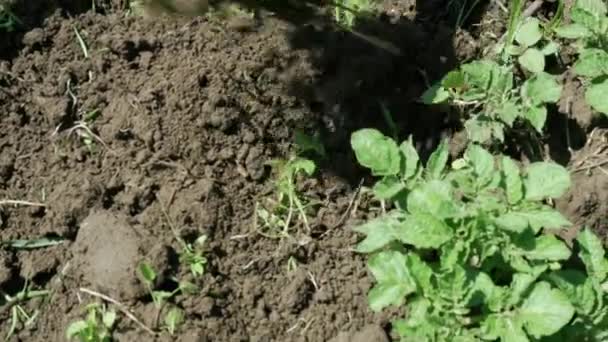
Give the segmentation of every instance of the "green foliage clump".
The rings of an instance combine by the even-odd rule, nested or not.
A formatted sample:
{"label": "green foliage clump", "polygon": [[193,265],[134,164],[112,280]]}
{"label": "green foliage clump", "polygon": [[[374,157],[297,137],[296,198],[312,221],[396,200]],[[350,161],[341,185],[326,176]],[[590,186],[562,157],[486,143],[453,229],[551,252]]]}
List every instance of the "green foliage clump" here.
{"label": "green foliage clump", "polygon": [[372,189],[376,198],[390,203],[392,209],[354,229],[366,236],[357,246],[358,252],[371,254],[368,265],[377,283],[369,292],[369,305],[375,312],[390,306],[407,305],[407,318],[393,322],[393,328],[403,341],[536,341],[551,338],[556,341],[577,340],[604,340],[608,326],[605,287],[607,283],[608,265],[601,242],[590,230],[583,230],[577,238],[578,258],[584,267],[580,269],[566,267],[565,263],[573,257],[572,248],[551,232],[571,225],[568,220],[545,202],[563,195],[571,184],[569,172],[561,166],[550,162],[534,162],[522,169],[508,156],[494,156],[477,144],[470,144],[463,157],[448,164],[447,143],[442,143],[423,167],[410,139],[399,144],[375,129],[363,129],[352,134],[351,144],[359,163],[380,178]]}
{"label": "green foliage clump", "polygon": [[601,0],[577,0],[572,8],[571,15],[572,23],[566,24],[556,28],[556,34],[560,37],[576,41],[576,47],[579,54],[578,59],[573,67],[574,73],[584,79],[587,84],[585,98],[588,104],[596,111],[608,115],[608,81],[608,9],[606,3]]}
{"label": "green foliage clump", "polygon": [[87,315],[85,319],[73,322],[67,327],[66,336],[68,340],[76,339],[82,342],[108,342],[112,341],[112,331],[116,322],[117,316],[116,312],[113,310],[109,310],[104,306],[94,302],[86,307]]}
{"label": "green foliage clump", "polygon": [[[503,65],[488,59],[471,62],[463,65],[457,70],[450,72],[437,84],[428,90],[423,96],[422,101],[428,104],[449,103],[471,109],[465,123],[465,127],[469,138],[474,142],[484,143],[496,140],[503,143],[505,129],[512,128],[516,121],[527,123],[541,134],[547,117],[546,104],[558,102],[563,88],[556,82],[555,77],[543,71],[538,71],[518,86],[516,82],[512,65]],[[526,60],[525,53],[521,56]],[[539,62],[529,62],[534,64]]]}

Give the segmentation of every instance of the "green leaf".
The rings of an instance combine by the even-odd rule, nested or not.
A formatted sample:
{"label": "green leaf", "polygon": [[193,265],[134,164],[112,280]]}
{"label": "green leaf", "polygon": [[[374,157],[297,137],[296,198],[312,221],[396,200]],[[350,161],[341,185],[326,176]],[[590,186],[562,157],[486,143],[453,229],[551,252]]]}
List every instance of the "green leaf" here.
{"label": "green leaf", "polygon": [[466,85],[465,78],[464,74],[460,71],[456,70],[454,71],[450,71],[443,79],[441,83],[441,85],[445,88],[451,88],[458,89],[462,88]]}
{"label": "green leaf", "polygon": [[150,286],[152,286],[157,276],[156,272],[154,270],[150,265],[145,262],[143,262],[139,264],[139,271],[144,281],[145,282]]}
{"label": "green leaf", "polygon": [[433,275],[433,271],[417,254],[411,253],[407,255],[406,261],[406,265],[410,273],[414,279],[419,290],[420,290],[424,293],[432,290],[431,279]]}
{"label": "green leaf", "polygon": [[456,211],[452,196],[452,189],[449,183],[445,181],[434,180],[422,184],[411,191],[407,198],[407,208],[410,213],[428,213],[436,216],[440,218],[444,218],[452,216]]}
{"label": "green leaf", "polygon": [[569,258],[571,254],[571,252],[564,242],[558,239],[553,235],[543,235],[535,238],[534,249],[523,252],[528,260],[545,260],[554,261],[565,260]]}
{"label": "green leaf", "polygon": [[527,219],[529,223],[531,228],[536,232],[543,228],[547,230],[556,230],[571,226],[572,224],[569,220],[564,217],[561,213],[550,207],[544,206],[537,209],[527,209],[519,213],[521,213]]}
{"label": "green leaf", "polygon": [[361,225],[352,229],[355,231],[366,235],[366,238],[357,245],[356,251],[360,253],[370,253],[382,248],[396,239],[395,233],[400,225],[400,222],[397,215],[390,215],[390,214],[375,218]]}
{"label": "green leaf", "polygon": [[374,195],[378,198],[386,200],[392,198],[405,189],[405,185],[398,177],[392,176],[388,176],[383,178],[374,185],[373,190]]}
{"label": "green leaf", "polygon": [[549,42],[540,50],[543,55],[547,56],[552,55],[556,55],[559,51],[560,45],[554,42]]}
{"label": "green leaf", "polygon": [[528,220],[525,216],[520,213],[516,212],[508,212],[499,216],[494,219],[494,223],[500,228],[509,231],[519,233],[523,232],[524,230],[528,228],[529,224]]}
{"label": "green leaf", "polygon": [[394,141],[377,130],[368,128],[359,130],[352,134],[351,139],[351,145],[358,161],[361,165],[370,169],[374,175],[379,176],[397,175],[400,171],[401,159],[401,155],[398,147]]}
{"label": "green leaf", "polygon": [[494,70],[499,67],[498,64],[490,60],[485,59],[483,60],[479,60],[468,63],[461,66],[461,69],[465,76],[467,83],[474,88],[482,90],[487,90],[491,82],[492,76]]}
{"label": "green leaf", "polygon": [[453,238],[453,230],[441,220],[430,214],[422,213],[416,213],[410,215],[401,226],[397,232],[397,236],[401,242],[420,248],[438,248],[443,244]]}
{"label": "green leaf", "polygon": [[530,106],[537,106],[546,103],[556,103],[559,99],[561,94],[562,86],[556,82],[555,77],[545,72],[541,72],[536,74],[525,82],[522,86],[521,90],[522,96],[528,104]]}
{"label": "green leaf", "polygon": [[538,278],[537,274],[521,273],[515,273],[512,280],[510,285],[509,290],[507,305],[510,306],[518,306],[522,302],[523,298],[527,296],[531,287]]}
{"label": "green leaf", "polygon": [[292,170],[293,174],[297,174],[302,171],[308,175],[312,175],[315,171],[316,167],[315,163],[311,160],[306,159],[302,158],[297,158],[288,164],[290,169]]}
{"label": "green leaf", "polygon": [[542,133],[546,121],[547,115],[547,108],[542,105],[531,107],[524,111],[524,116],[537,131],[537,132]]}
{"label": "green leaf", "polygon": [[578,233],[576,240],[578,243],[580,251],[579,256],[585,265],[588,275],[596,279],[601,282],[605,280],[608,273],[608,261],[605,257],[605,251],[601,240],[590,230],[587,228]]}
{"label": "green leaf", "polygon": [[68,340],[70,340],[87,330],[88,326],[87,322],[83,320],[78,320],[80,321],[73,322],[69,325],[66,331],[66,336]]}
{"label": "green leaf", "polygon": [[476,144],[470,144],[465,153],[465,157],[472,165],[475,173],[478,177],[478,181],[484,182],[490,179],[493,173],[494,169],[494,157],[488,151]]}
{"label": "green leaf", "polygon": [[569,322],[574,314],[574,309],[564,294],[560,291],[556,289],[552,289],[548,283],[543,281],[537,283],[531,293],[526,299],[518,312],[518,318],[523,321],[526,331],[535,338],[539,338],[551,335],[557,332]]}
{"label": "green leaf", "polygon": [[547,276],[548,280],[554,284],[558,288],[566,295],[579,313],[583,313],[585,315],[590,315],[594,309],[596,302],[596,295],[593,283],[584,273],[577,270],[559,270],[551,273]]}
{"label": "green leaf", "polygon": [[573,23],[575,24],[564,25],[555,29],[556,34],[560,37],[567,39],[575,39],[586,38],[591,36],[592,32],[586,27],[580,24]]}
{"label": "green leaf", "polygon": [[67,240],[61,238],[51,237],[49,238],[43,238],[27,240],[23,240],[19,239],[0,242],[0,245],[6,245],[11,248],[18,249],[35,249],[49,247],[61,244]]}
{"label": "green leaf", "polygon": [[102,316],[102,321],[105,327],[109,329],[112,329],[116,321],[117,316],[116,311],[112,310],[107,310],[109,311],[104,312]]}
{"label": "green leaf", "polygon": [[427,173],[431,179],[435,178],[439,178],[445,167],[447,163],[449,155],[448,144],[447,140],[443,140],[434,152],[430,156],[426,166]]}
{"label": "green leaf", "polygon": [[608,13],[607,7],[603,0],[576,0],[575,7],[582,9],[592,14],[599,16],[604,16]]}
{"label": "green leaf", "polygon": [[176,332],[177,328],[184,322],[184,314],[182,310],[178,308],[174,307],[166,314],[164,321],[168,331],[172,335]]}
{"label": "green leaf", "polygon": [[574,72],[578,75],[581,76],[593,78],[608,74],[608,52],[600,49],[591,48],[589,49],[584,49],[580,54],[578,59],[575,63],[573,67]]}
{"label": "green leaf", "polygon": [[512,317],[500,315],[501,314],[489,314],[481,324],[481,332],[483,339],[492,341],[500,338],[502,342],[528,342],[529,340],[522,327],[522,323]]}
{"label": "green leaf", "polygon": [[518,43],[524,46],[529,47],[534,45],[539,42],[543,35],[541,29],[539,20],[533,17],[530,17],[521,25],[516,34],[515,39]]}
{"label": "green leaf", "polygon": [[416,285],[407,268],[407,257],[398,251],[385,251],[374,255],[369,261],[369,267],[377,282],[377,283],[370,291],[368,295],[369,303],[370,307],[373,311],[377,312],[388,306],[393,305],[399,306],[403,303],[406,296],[416,291]]}
{"label": "green leaf", "polygon": [[608,94],[608,79],[600,83],[594,83],[589,86],[586,92],[585,97],[587,103],[595,110],[601,113],[608,115],[608,96],[605,95]]}
{"label": "green leaf", "polygon": [[408,179],[414,176],[418,170],[419,164],[419,156],[413,144],[412,136],[407,140],[402,142],[402,143],[399,147],[402,153],[405,165],[403,166],[402,175],[403,179]]}
{"label": "green leaf", "polygon": [[535,73],[539,73],[545,70],[545,55],[539,50],[535,48],[528,48],[518,59],[519,63],[526,69],[531,72]]}
{"label": "green leaf", "polygon": [[519,106],[515,102],[511,101],[506,101],[502,106],[498,112],[501,120],[511,127],[516,119],[521,115],[521,111]]}
{"label": "green leaf", "polygon": [[424,92],[421,97],[421,101],[425,104],[429,105],[443,103],[447,101],[450,97],[450,93],[444,88],[439,84],[435,84]]}
{"label": "green leaf", "polygon": [[510,158],[506,156],[502,156],[501,164],[504,180],[504,186],[506,193],[508,202],[511,204],[515,204],[519,202],[523,197],[523,182],[520,173],[519,168],[515,162]]}
{"label": "green leaf", "polygon": [[547,198],[559,198],[567,191],[571,183],[570,176],[567,169],[557,164],[549,162],[536,162],[531,164],[526,168],[527,174],[524,180],[525,199],[530,200],[541,200]]}
{"label": "green leaf", "polygon": [[478,117],[467,120],[465,123],[465,128],[467,132],[468,137],[471,141],[479,143],[484,143],[488,141],[493,138],[494,132],[494,127],[499,123],[495,121],[493,122],[489,120]]}

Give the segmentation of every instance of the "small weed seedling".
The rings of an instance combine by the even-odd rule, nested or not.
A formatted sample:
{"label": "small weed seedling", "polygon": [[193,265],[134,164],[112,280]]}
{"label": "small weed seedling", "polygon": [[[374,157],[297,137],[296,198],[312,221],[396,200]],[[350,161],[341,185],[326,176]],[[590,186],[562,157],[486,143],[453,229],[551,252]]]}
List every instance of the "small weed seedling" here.
{"label": "small weed seedling", "polygon": [[296,180],[299,174],[304,174],[308,176],[313,175],[316,169],[315,163],[311,160],[299,157],[292,157],[287,160],[276,160],[271,163],[276,173],[276,189],[277,199],[267,198],[268,206],[263,206],[258,203],[256,206],[256,227],[262,235],[273,238],[283,238],[290,237],[290,231],[297,217],[299,223],[303,225],[307,232],[310,231],[308,220],[308,210],[313,203],[308,203],[307,200],[300,195],[296,188]]}
{"label": "small weed seedling", "polygon": [[558,54],[559,46],[557,43],[550,41],[545,42],[543,38],[544,34],[539,19],[531,17],[525,20],[516,32],[515,38],[515,42],[506,48],[510,55],[517,56],[518,63],[526,70],[534,74],[542,73],[545,69],[545,62],[546,56]]}
{"label": "small weed seedling", "polygon": [[563,25],[555,29],[557,36],[567,39],[574,40],[579,56],[573,68],[575,74],[583,78],[586,84],[585,100],[596,111],[608,115],[608,72],[608,9],[604,0],[577,0],[571,11],[572,23]]}
{"label": "small weed seedling", "polygon": [[207,235],[202,235],[195,240],[194,245],[181,241],[183,248],[179,256],[181,263],[188,265],[192,275],[197,278],[203,275],[205,271],[205,267],[207,263],[207,259],[199,248],[203,247],[207,239]]}
{"label": "small weed seedling", "polygon": [[547,232],[569,226],[570,222],[545,202],[560,197],[570,187],[570,175],[564,167],[550,162],[535,162],[522,169],[509,157],[492,155],[477,144],[470,145],[462,158],[448,165],[447,143],[442,143],[423,167],[410,140],[399,144],[374,129],[363,129],[352,134],[351,144],[359,163],[380,178],[373,188],[374,196],[391,204],[392,210],[354,229],[366,236],[357,247],[358,252],[371,254],[368,265],[377,282],[369,293],[369,305],[375,312],[392,305],[400,306],[407,302],[408,314],[407,319],[394,321],[393,327],[403,341],[537,341],[549,336],[557,341],[605,340],[608,326],[607,284],[608,264],[601,242],[588,230],[583,230],[576,240],[584,270],[563,268],[566,260],[571,258],[572,252],[565,242]]}
{"label": "small weed seedling", "polygon": [[[160,311],[167,302],[179,293],[186,294],[195,294],[199,289],[192,283],[185,281],[180,281],[174,278],[175,279],[171,279],[179,285],[174,291],[167,291],[155,290],[155,283],[158,275],[154,269],[149,264],[142,262],[139,266],[139,270],[142,280],[147,288],[157,309]],[[179,308],[175,307],[168,311],[164,318],[165,328],[172,334],[174,333],[178,326],[183,323],[183,313]]]}
{"label": "small weed seedling", "polygon": [[47,290],[31,290],[29,285],[26,281],[23,290],[13,296],[7,294],[0,290],[0,307],[7,306],[10,310],[10,325],[5,340],[8,341],[17,330],[20,323],[21,324],[26,327],[31,326],[39,315],[39,310],[35,310],[34,314],[28,314],[26,310],[20,305],[23,303],[34,298],[47,297],[51,292]]}
{"label": "small weed seedling", "polygon": [[73,322],[68,327],[66,333],[67,339],[70,340],[76,339],[81,342],[108,342],[112,341],[112,331],[116,322],[117,315],[116,311],[107,309],[104,304],[94,303],[86,306],[87,315],[85,319]]}

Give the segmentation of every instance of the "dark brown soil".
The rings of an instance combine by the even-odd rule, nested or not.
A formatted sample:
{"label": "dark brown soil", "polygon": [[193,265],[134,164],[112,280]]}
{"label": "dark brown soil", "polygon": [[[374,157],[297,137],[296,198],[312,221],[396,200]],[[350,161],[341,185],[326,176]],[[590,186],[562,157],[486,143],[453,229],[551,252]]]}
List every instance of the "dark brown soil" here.
{"label": "dark brown soil", "polygon": [[[145,259],[159,272],[158,288],[174,289],[170,276],[188,280],[201,287],[198,295],[179,295],[172,301],[186,311],[186,322],[172,338],[166,331],[153,338],[122,314],[115,335],[118,341],[387,341],[391,313],[373,314],[368,308],[366,294],[372,283],[363,258],[350,250],[359,238],[349,227],[375,213],[363,203],[351,210],[363,172],[355,165],[349,144],[350,133],[360,127],[376,127],[388,131],[379,103],[389,108],[403,137],[413,133],[421,154],[427,155],[442,137],[449,136],[453,126],[442,113],[416,102],[428,82],[439,78],[460,60],[470,58],[481,50],[476,41],[480,32],[462,30],[455,36],[451,24],[439,20],[442,1],[386,1],[383,19],[360,28],[369,33],[380,33],[404,52],[399,57],[321,22],[296,26],[281,18],[266,16],[262,24],[234,25],[210,19],[135,18],[110,5],[97,13],[72,5],[53,12],[53,4],[37,5],[33,2],[16,13],[33,13],[24,19],[26,29],[0,38],[0,199],[42,202],[45,206],[0,206],[0,241],[57,237],[68,240],[61,245],[33,250],[0,249],[0,289],[14,295],[28,282],[54,292],[45,302],[29,301],[22,306],[27,310],[42,310],[32,326],[20,328],[10,341],[64,341],[67,324],[82,316],[84,305],[97,300],[78,289],[85,287],[105,294],[125,304],[145,325],[159,331],[158,313],[135,269]],[[256,200],[272,191],[273,180],[265,162],[292,152],[295,128],[320,133],[330,158],[320,162],[320,173],[305,186],[307,194],[324,203],[311,224],[310,238],[296,243],[265,238],[255,232],[253,216]],[[577,188],[563,205],[569,214],[599,229],[606,230],[606,180],[598,170],[592,172],[593,182],[580,172],[574,179],[592,188]],[[209,235],[206,247],[209,263],[205,274],[197,280],[175,260],[180,248],[171,229],[190,242],[201,234]],[[91,148],[83,139],[81,121],[96,110],[100,115],[86,124],[97,137]],[[75,29],[87,44],[88,58],[77,41]],[[596,193],[595,207],[583,205],[592,192]],[[297,260],[297,270],[288,272],[289,259]],[[0,311],[0,322],[8,322],[9,311]],[[8,324],[1,324],[0,334],[7,335]]]}

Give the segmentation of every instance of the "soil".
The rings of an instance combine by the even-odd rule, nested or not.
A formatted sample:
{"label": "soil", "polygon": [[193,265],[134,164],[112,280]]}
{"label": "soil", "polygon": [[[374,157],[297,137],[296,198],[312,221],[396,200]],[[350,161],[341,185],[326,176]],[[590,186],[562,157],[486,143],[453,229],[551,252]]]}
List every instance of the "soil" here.
{"label": "soil", "polygon": [[[171,301],[185,311],[186,321],[173,337],[165,331],[153,336],[122,314],[115,335],[118,341],[389,341],[390,320],[403,312],[371,313],[365,296],[373,282],[362,257],[351,250],[359,238],[350,227],[376,213],[356,191],[366,172],[357,167],[348,142],[352,131],[371,126],[389,132],[380,103],[384,104],[396,121],[400,136],[412,134],[421,155],[425,158],[443,137],[462,138],[455,123],[438,108],[425,107],[417,100],[428,85],[461,62],[481,52],[482,28],[472,25],[456,31],[446,18],[443,1],[384,1],[382,18],[357,28],[369,34],[378,34],[403,51],[399,57],[319,20],[306,24],[291,22],[286,17],[265,15],[262,22],[222,21],[211,18],[143,18],[126,15],[119,2],[99,4],[96,10],[69,2],[30,1],[15,10],[25,24],[17,33],[0,33],[0,199],[40,202],[45,206],[0,206],[0,242],[17,239],[60,238],[66,241],[56,246],[30,250],[0,249],[0,289],[14,295],[27,284],[53,291],[50,300],[22,303],[27,312],[41,311],[33,325],[19,328],[9,341],[64,341],[67,324],[83,316],[83,306],[98,299],[80,290],[85,287],[116,299],[148,327],[162,332],[162,320],[136,268],[144,260],[160,274],[155,285],[164,290],[176,289],[171,277],[192,282],[200,288],[198,295],[178,295]],[[267,238],[257,233],[254,224],[255,202],[273,190],[273,178],[266,161],[290,155],[295,129],[319,134],[330,158],[319,161],[319,173],[302,187],[306,194],[324,204],[310,223],[310,232],[295,242]],[[595,127],[587,125],[580,143],[581,152],[564,162],[583,169],[575,175],[573,191],[561,205],[575,222],[606,232],[606,176],[597,169],[584,169],[603,140],[583,138]],[[204,275],[196,279],[177,259],[182,248],[175,235],[191,244],[199,235],[208,235],[205,250],[208,261]],[[489,8],[486,19],[501,16],[499,9]],[[0,322],[8,322],[10,311],[0,311]],[[577,106],[571,106],[574,117],[582,117]],[[9,326],[2,323],[0,334],[7,335]],[[87,51],[79,44],[76,32],[81,36]],[[297,268],[287,267],[295,259]]]}

